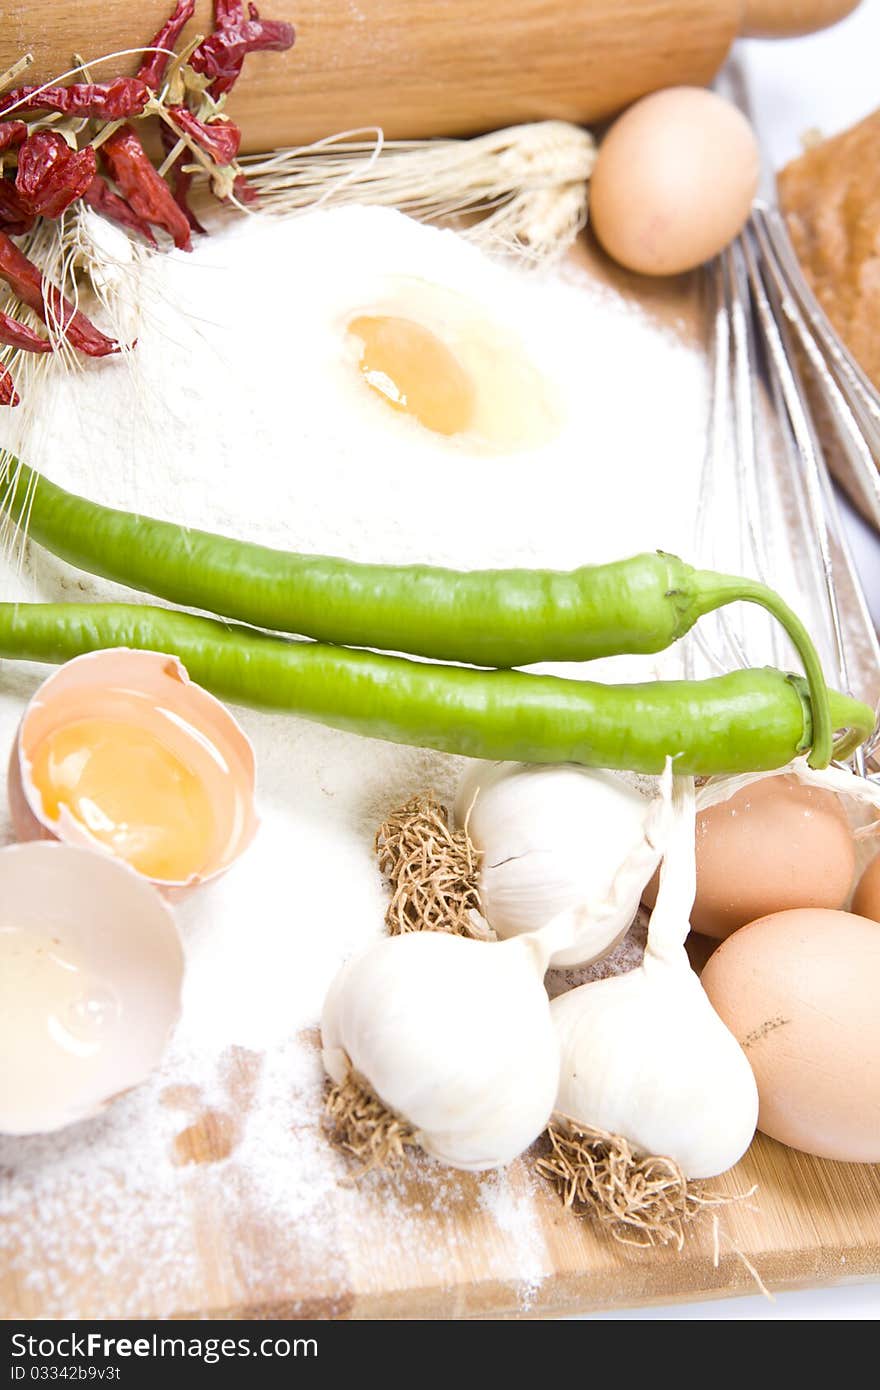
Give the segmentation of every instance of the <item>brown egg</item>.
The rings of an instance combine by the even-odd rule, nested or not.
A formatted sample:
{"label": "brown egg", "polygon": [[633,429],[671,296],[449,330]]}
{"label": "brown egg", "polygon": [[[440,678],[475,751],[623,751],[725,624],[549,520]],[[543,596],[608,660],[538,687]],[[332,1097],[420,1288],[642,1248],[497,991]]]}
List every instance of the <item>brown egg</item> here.
{"label": "brown egg", "polygon": [[701,88],[677,87],[652,94],[635,103],[613,125],[602,142],[590,183],[590,219],[595,233],[609,255],[629,269],[649,275],[670,275],[691,269],[716,255],[736,236],[747,219],[758,182],[760,156],[752,128],[738,109],[712,92]]}
{"label": "brown egg", "polygon": [[850,913],[823,909],[795,909],[762,918],[737,931],[716,950],[704,969],[701,980],[714,1007],[744,1049],[755,1073],[760,1101],[758,1129],[781,1142],[817,1156],[851,1162],[880,1163],[880,924]]}
{"label": "brown egg", "polygon": [[852,911],[861,916],[880,922],[880,853],[868,865],[861,877],[854,893],[852,903]]}
{"label": "brown egg", "polygon": [[[793,776],[775,776],[754,783],[718,805],[698,814],[696,836],[697,894],[691,917],[692,930],[720,940],[757,917],[795,907],[840,908],[847,899],[855,871],[855,846],[849,822],[837,796],[822,789],[805,785]],[[654,879],[645,891],[644,901],[652,907],[657,895]]]}

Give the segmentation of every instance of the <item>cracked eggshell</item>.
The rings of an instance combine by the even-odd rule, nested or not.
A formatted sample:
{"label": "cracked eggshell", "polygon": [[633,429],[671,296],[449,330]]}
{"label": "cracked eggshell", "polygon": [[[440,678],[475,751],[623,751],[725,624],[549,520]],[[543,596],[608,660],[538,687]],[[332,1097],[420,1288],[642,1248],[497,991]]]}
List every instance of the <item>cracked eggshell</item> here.
{"label": "cracked eggshell", "polygon": [[180,1014],[184,966],[184,950],[170,907],[148,882],[116,859],[59,842],[37,842],[0,849],[0,1132],[13,1135],[51,1132],[94,1115],[145,1078],[158,1064]]}
{"label": "cracked eggshell", "polygon": [[759,1130],[791,1147],[825,1158],[851,1162],[880,1163],[880,942],[880,924],[851,913],[828,909],[792,909],[761,918],[735,932],[712,954],[702,973],[702,983],[714,1007],[743,1048],[755,1073],[760,1099]]}
{"label": "cracked eggshell", "polygon": [[255,809],[255,761],[252,746],[236,720],[220,701],[192,681],[178,658],[158,652],[113,648],[77,656],[49,676],[36,692],[25,710],[10,757],[8,789],[13,826],[18,840],[55,839],[108,854],[113,853],[62,805],[57,820],[46,815],[42,798],[31,777],[32,762],[41,741],[68,723],[109,715],[120,698],[129,699],[124,717],[146,730],[161,735],[179,750],[202,782],[210,798],[216,824],[208,861],[203,869],[185,880],[150,879],[173,898],[183,891],[209,881],[226,871],[251,843],[259,824]]}

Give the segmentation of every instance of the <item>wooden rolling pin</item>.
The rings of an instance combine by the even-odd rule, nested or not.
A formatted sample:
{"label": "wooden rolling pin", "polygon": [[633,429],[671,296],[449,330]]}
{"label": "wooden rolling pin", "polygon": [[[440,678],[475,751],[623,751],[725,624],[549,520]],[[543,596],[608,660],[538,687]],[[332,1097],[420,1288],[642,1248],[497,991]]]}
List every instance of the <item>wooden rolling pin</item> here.
{"label": "wooden rolling pin", "polygon": [[858,7],[860,0],[744,0],[744,9],[742,33],[758,37],[789,37],[807,34],[832,25],[849,14]]}
{"label": "wooden rolling pin", "polygon": [[[292,52],[251,56],[228,104],[228,114],[242,125],[244,151],[300,144],[357,126],[381,126],[387,138],[469,134],[531,120],[558,118],[587,123],[610,115],[645,93],[668,85],[708,83],[721,65],[744,20],[744,0],[332,0],[330,0],[260,0],[265,17],[294,22],[298,39]],[[0,29],[0,73],[29,50],[37,60],[24,81],[44,82],[68,69],[75,51],[87,59],[147,43],[173,8],[173,0],[43,0],[39,3],[7,4]],[[183,39],[210,32],[212,0],[200,0]],[[138,59],[131,56],[94,69],[95,80],[136,69]],[[785,0],[789,9],[828,11],[834,0]],[[759,26],[762,10],[786,8],[777,0],[751,0],[751,22]]]}

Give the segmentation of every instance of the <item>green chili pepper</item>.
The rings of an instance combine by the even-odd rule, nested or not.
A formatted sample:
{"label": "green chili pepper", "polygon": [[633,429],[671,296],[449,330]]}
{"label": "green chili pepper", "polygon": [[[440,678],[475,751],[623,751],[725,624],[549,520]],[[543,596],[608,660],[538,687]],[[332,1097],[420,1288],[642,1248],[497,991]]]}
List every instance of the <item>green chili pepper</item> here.
{"label": "green chili pepper", "polygon": [[[490,671],[411,661],[404,658],[281,638],[183,613],[137,605],[0,603],[0,656],[57,663],[86,652],[115,646],[155,650],[178,656],[193,679],[226,700],[268,709],[286,710],[315,721],[368,736],[488,759],[546,762],[570,761],[591,766],[658,774],[670,755],[681,772],[702,775],[767,770],[782,766],[809,747],[813,734],[810,702],[803,680],[772,669],[746,670],[708,680],[609,685],[503,670]],[[868,736],[874,724],[872,710],[853,699],[831,691],[831,713],[836,726],[848,730],[837,751],[844,757]]]}
{"label": "green chili pepper", "polygon": [[625,653],[657,653],[685,634],[700,616],[738,599],[758,604],[779,620],[796,648],[809,683],[813,710],[813,766],[828,765],[833,733],[821,663],[804,625],[776,593],[758,582],[693,568],[676,557],[660,552],[570,571],[510,569],[466,572],[416,565],[361,564],[331,557],[288,553],[108,508],[66,492],[23,465],[12,463],[2,505],[42,546],[79,568],[186,607],[199,608],[263,628],[311,637],[320,641],[403,652],[432,659],[498,667],[585,660]]}

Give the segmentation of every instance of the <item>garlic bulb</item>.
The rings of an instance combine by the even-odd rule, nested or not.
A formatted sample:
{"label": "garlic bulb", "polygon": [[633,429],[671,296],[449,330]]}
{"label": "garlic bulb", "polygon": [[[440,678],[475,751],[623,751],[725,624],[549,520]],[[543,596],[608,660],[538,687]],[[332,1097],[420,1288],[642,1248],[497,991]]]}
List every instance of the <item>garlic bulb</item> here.
{"label": "garlic bulb", "polygon": [[726,1170],[740,1158],[753,1138],[758,1116],[758,1091],[747,1057],[712,1007],[688,961],[683,948],[695,886],[694,845],[694,796],[692,779],[675,778],[673,822],[643,964],[632,972],[581,986],[555,999],[550,1007],[561,1045],[562,1065],[556,1112],[576,1124],[624,1137],[639,1153],[673,1158],[687,1178],[708,1178]]}
{"label": "garlic bulb", "polygon": [[648,798],[617,773],[565,765],[532,766],[502,763],[478,766],[459,790],[454,813],[481,856],[478,888],[482,913],[500,939],[537,930],[566,910],[577,909],[580,928],[572,945],[553,954],[552,966],[585,965],[608,953],[627,931],[638,909],[642,893],[659,862],[658,798]]}
{"label": "garlic bulb", "polygon": [[346,963],[330,987],[322,1018],[323,1061],[329,1076],[340,1085],[352,1077],[367,1086],[384,1106],[415,1129],[418,1142],[427,1152],[456,1168],[479,1170],[503,1166],[522,1152],[543,1130],[553,1108],[559,1080],[559,1047],[542,981],[552,947],[571,936],[571,923],[552,924],[544,932],[503,943],[487,943],[443,933],[414,933],[380,940]]}

